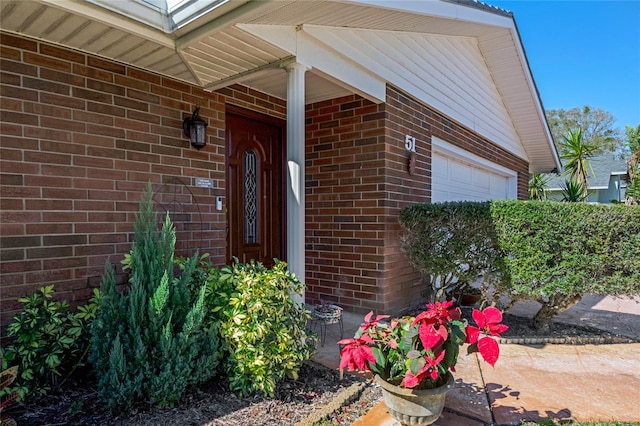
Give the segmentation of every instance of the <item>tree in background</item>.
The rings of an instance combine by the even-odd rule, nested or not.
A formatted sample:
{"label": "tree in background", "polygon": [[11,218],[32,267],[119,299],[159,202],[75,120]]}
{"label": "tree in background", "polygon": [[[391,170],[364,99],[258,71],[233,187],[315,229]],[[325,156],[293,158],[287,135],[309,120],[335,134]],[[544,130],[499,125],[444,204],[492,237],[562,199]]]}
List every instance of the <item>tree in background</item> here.
{"label": "tree in background", "polygon": [[528,198],[531,200],[542,200],[546,199],[547,193],[547,185],[550,179],[550,177],[543,175],[539,173],[534,173],[529,181],[528,192]]}
{"label": "tree in background", "polygon": [[628,184],[626,194],[626,204],[631,205],[637,205],[640,201],[640,174],[638,170],[638,166],[640,161],[640,124],[635,128],[626,125],[626,137],[627,135],[626,146],[630,152],[627,162],[627,166]]}
{"label": "tree in background", "polygon": [[582,130],[579,127],[576,131],[569,130],[568,135],[563,137],[559,147],[560,157],[563,161],[564,168],[570,176],[570,180],[574,180],[579,184],[584,186],[585,190],[588,188],[588,169],[591,169],[588,159],[596,155],[599,149],[596,143],[585,140]]}
{"label": "tree in background", "polygon": [[606,111],[585,105],[582,109],[577,107],[567,110],[562,109],[545,111],[550,129],[556,145],[560,144],[564,136],[576,129],[580,129],[584,140],[588,143],[596,145],[597,149],[595,155],[608,151],[614,151],[623,146],[624,142],[620,130],[614,127],[615,119],[612,114]]}
{"label": "tree in background", "polygon": [[567,179],[563,185],[561,193],[563,198],[562,197],[562,201],[569,202],[582,202],[586,200],[588,196],[588,192],[584,184],[580,183],[574,179]]}

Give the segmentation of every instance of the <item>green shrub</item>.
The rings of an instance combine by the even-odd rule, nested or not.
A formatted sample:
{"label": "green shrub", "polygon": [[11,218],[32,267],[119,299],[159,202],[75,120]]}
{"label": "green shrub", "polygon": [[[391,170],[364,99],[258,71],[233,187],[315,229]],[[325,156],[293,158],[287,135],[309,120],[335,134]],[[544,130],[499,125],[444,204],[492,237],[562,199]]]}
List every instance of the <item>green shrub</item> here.
{"label": "green shrub", "polygon": [[135,241],[126,263],[130,270],[129,285],[122,293],[117,290],[114,269],[107,266],[103,279],[103,297],[98,316],[93,329],[90,359],[95,368],[100,396],[114,413],[129,413],[136,404],[147,403],[172,406],[182,395],[188,386],[206,381],[214,375],[219,361],[219,343],[218,330],[213,326],[203,328],[205,285],[191,292],[191,279],[198,261],[197,255],[183,262],[183,272],[174,278],[175,232],[168,215],[160,232],[157,228],[157,218],[154,212],[150,185],[145,192],[135,224]]}
{"label": "green shrub", "polygon": [[94,290],[94,296],[87,305],[79,307],[75,313],[70,312],[68,302],[54,300],[55,291],[53,284],[41,288],[29,296],[17,299],[23,306],[23,310],[15,316],[7,329],[8,336],[14,340],[4,350],[4,356],[7,362],[18,364],[20,373],[15,382],[20,391],[22,397],[45,394],[58,383],[60,378],[70,374],[78,367],[83,365],[89,346],[90,329],[97,312],[100,294],[98,290]]}
{"label": "green shrub", "polygon": [[627,187],[626,192],[627,199],[628,198],[632,198],[635,200],[640,200],[640,172],[638,172],[636,176]]}
{"label": "green shrub", "polygon": [[640,295],[640,208],[621,205],[598,205],[579,203],[561,203],[550,201],[493,201],[491,205],[491,213],[498,238],[498,243],[504,254],[511,281],[503,281],[499,291],[510,295],[514,300],[531,299],[539,301],[543,306],[534,320],[537,325],[541,325],[588,293],[619,295]]}
{"label": "green shrub", "polygon": [[[474,278],[476,273],[486,270],[491,271],[494,303],[499,295],[508,295],[512,301],[533,300],[540,302],[542,307],[533,320],[533,325],[540,326],[587,294],[640,295],[640,207],[620,205],[598,205],[582,203],[562,203],[551,201],[510,201],[504,200],[487,203],[443,203],[414,205],[401,210],[400,221],[404,229],[403,246],[410,261],[417,270],[430,275],[432,286],[438,276],[448,288],[454,275],[465,281]],[[444,288],[435,286],[431,291],[439,300],[444,294]]]}
{"label": "green shrub", "polygon": [[10,389],[10,385],[14,382],[18,375],[18,366],[9,367],[3,356],[3,352],[0,348],[0,425],[17,425],[14,419],[10,417],[2,415],[2,412],[16,401],[20,399],[22,393],[16,389]]}
{"label": "green shrub", "polygon": [[430,301],[442,300],[458,286],[465,283],[474,282],[480,274],[485,275],[486,284],[501,277],[502,269],[502,257],[492,230],[489,203],[465,202],[445,202],[447,203],[417,204],[404,208],[400,214],[400,223],[403,229],[402,246],[410,262],[416,270],[428,276],[430,280]]}
{"label": "green shrub", "polygon": [[244,395],[258,391],[273,397],[277,383],[287,376],[297,377],[297,373],[303,362],[310,358],[314,346],[305,329],[310,313],[291,298],[291,292],[300,293],[304,285],[287,270],[286,263],[277,261],[273,269],[267,269],[261,263],[235,264],[212,272],[209,293],[209,303],[221,320],[221,331],[227,353],[225,357],[225,368],[231,389]]}

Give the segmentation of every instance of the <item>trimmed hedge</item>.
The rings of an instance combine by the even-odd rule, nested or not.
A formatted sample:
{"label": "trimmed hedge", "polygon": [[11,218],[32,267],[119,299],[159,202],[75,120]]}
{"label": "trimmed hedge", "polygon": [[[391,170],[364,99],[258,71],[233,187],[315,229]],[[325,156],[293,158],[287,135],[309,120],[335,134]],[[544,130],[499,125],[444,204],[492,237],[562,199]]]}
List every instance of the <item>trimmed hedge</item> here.
{"label": "trimmed hedge", "polygon": [[487,203],[460,202],[413,205],[401,211],[400,222],[405,230],[404,247],[410,261],[417,270],[429,274],[444,276],[448,273],[460,275],[460,265],[469,264],[471,273],[492,259],[491,268],[499,279],[495,283],[497,296],[507,294],[513,300],[535,300],[544,305],[533,321],[539,326],[580,299],[585,294],[640,295],[640,208],[634,206],[575,203],[563,203],[551,201],[524,201],[503,200]]}
{"label": "trimmed hedge", "polygon": [[403,248],[411,263],[417,270],[427,275],[430,280],[430,301],[441,300],[454,291],[460,284],[474,282],[480,274],[485,275],[485,281],[499,278],[503,270],[502,255],[496,243],[496,237],[492,230],[489,202],[446,202],[430,204],[416,204],[402,210],[400,214],[400,222],[405,231],[402,240]]}
{"label": "trimmed hedge", "polygon": [[491,205],[491,214],[499,246],[503,253],[510,281],[502,281],[500,290],[515,299],[532,299],[541,302],[543,307],[534,320],[538,325],[547,321],[560,311],[570,306],[587,293],[618,295],[640,295],[640,208],[630,206],[575,203],[562,203],[551,201],[493,201]]}

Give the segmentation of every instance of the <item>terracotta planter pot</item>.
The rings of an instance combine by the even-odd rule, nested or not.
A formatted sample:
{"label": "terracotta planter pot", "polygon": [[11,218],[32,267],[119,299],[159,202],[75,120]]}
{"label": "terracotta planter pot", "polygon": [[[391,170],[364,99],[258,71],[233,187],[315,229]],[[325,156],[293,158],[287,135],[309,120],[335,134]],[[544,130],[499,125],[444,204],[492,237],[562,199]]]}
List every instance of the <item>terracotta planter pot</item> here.
{"label": "terracotta planter pot", "polygon": [[477,302],[481,300],[482,296],[480,293],[463,293],[455,292],[453,295],[457,302],[461,306],[474,306]]}
{"label": "terracotta planter pot", "polygon": [[398,421],[402,425],[420,426],[433,424],[440,416],[444,407],[446,394],[454,385],[453,375],[449,374],[449,379],[446,384],[435,389],[419,390],[408,389],[393,385],[385,381],[376,375],[375,380],[382,388],[383,399],[391,417]]}
{"label": "terracotta planter pot", "polygon": [[476,304],[481,299],[482,295],[480,294],[462,294],[460,298],[460,303],[464,306],[472,306]]}

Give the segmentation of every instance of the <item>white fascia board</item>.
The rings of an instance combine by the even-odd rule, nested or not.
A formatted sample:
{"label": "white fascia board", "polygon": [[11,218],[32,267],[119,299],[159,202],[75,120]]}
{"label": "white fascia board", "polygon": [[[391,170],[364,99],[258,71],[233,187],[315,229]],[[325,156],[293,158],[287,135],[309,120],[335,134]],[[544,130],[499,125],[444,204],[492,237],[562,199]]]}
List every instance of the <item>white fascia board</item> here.
{"label": "white fascia board", "polygon": [[336,84],[354,91],[372,102],[379,103],[386,102],[386,81],[374,75],[358,64],[342,55],[307,32],[301,27],[251,24],[238,24],[238,28],[248,32],[294,55],[297,62],[313,69],[324,77]]}
{"label": "white fascia board", "polygon": [[[589,186],[588,185],[587,190],[605,190],[609,188],[608,186]],[[558,191],[562,191],[565,189],[561,187],[550,187],[546,189],[548,190],[546,191],[554,191],[554,192]]]}
{"label": "white fascia board", "polygon": [[556,167],[561,171],[563,170],[563,165],[560,159],[559,154],[555,146],[548,124],[542,103],[535,82],[534,82],[531,70],[520,36],[515,20],[511,19],[511,30],[514,35],[514,40],[518,40],[515,44],[519,58],[523,65],[524,73],[531,96],[535,105],[536,113],[542,124],[549,147],[553,156]]}
{"label": "white fascia board", "polygon": [[473,7],[436,0],[419,1],[411,0],[345,0],[345,2],[362,4],[369,6],[427,15],[457,20],[462,20],[482,24],[504,27],[508,27],[511,18],[488,11],[479,9]]}
{"label": "white fascia board", "polygon": [[58,9],[66,11],[74,15],[78,15],[116,28],[170,48],[175,49],[175,40],[159,30],[155,30],[146,25],[138,23],[121,16],[117,12],[112,12],[106,9],[101,5],[93,5],[87,2],[80,2],[68,0],[38,0],[39,2]]}
{"label": "white fascia board", "polygon": [[175,7],[168,11],[170,17],[173,22],[176,29],[182,28],[192,22],[206,14],[227,4],[230,0],[199,0],[196,2],[187,2],[178,7]]}

